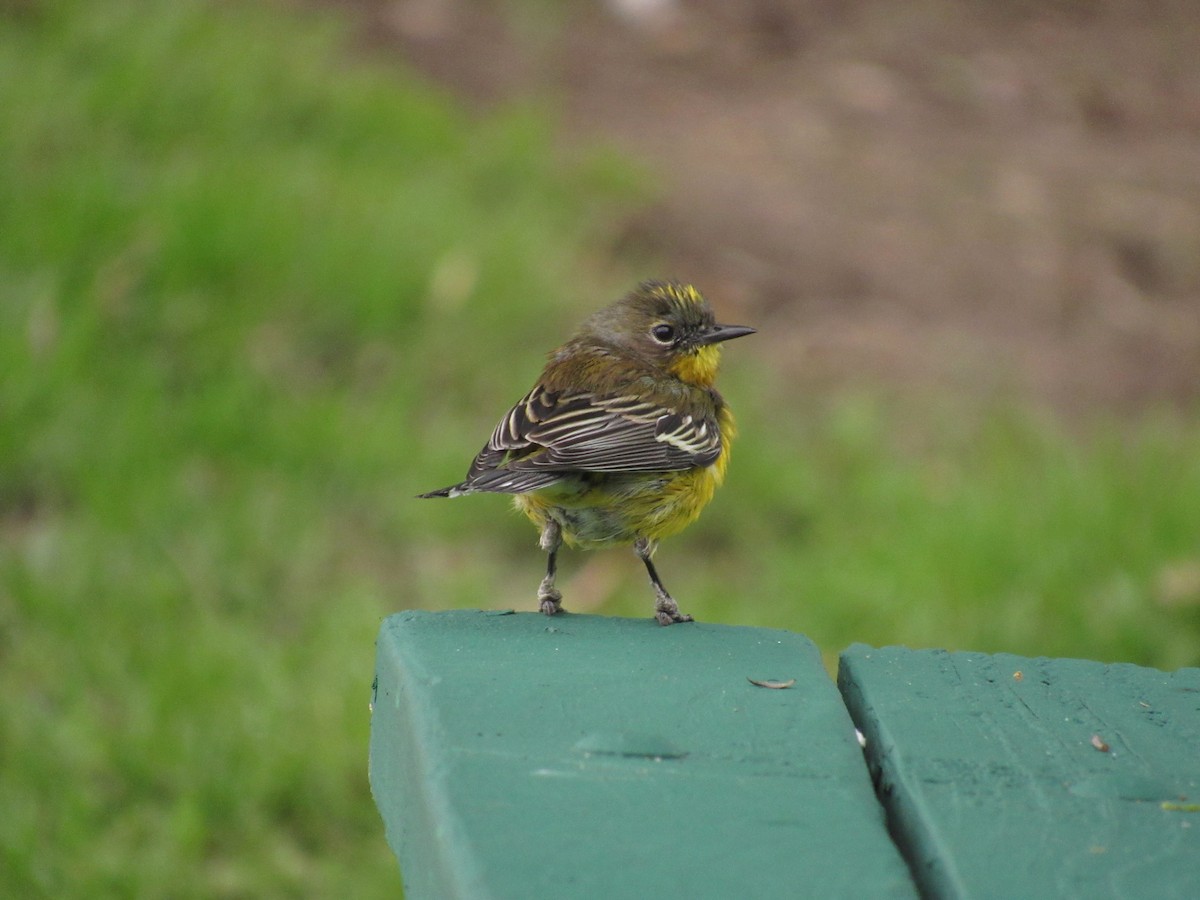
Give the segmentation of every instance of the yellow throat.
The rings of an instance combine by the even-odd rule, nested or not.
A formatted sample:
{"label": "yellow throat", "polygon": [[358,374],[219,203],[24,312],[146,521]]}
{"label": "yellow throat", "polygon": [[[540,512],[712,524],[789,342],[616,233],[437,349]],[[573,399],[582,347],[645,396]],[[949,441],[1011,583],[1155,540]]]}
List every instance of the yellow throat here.
{"label": "yellow throat", "polygon": [[717,344],[699,347],[695,352],[683,354],[668,366],[668,372],[686,383],[705,388],[711,387],[715,380],[720,361],[720,348]]}

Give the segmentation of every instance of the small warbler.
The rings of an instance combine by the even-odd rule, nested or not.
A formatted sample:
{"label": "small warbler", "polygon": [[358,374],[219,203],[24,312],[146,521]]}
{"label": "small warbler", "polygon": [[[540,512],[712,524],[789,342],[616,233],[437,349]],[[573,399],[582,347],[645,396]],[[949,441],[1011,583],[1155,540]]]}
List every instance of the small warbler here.
{"label": "small warbler", "polygon": [[732,414],[713,385],[718,368],[721,342],[754,333],[751,327],[717,324],[708,303],[694,287],[676,282],[649,281],[586,320],[572,339],[554,351],[533,389],[503,417],[459,484],[419,495],[423,498],[454,497],[479,492],[513,493],[515,505],[541,529],[540,547],[548,553],[547,571],[537,593],[541,611],[549,616],[561,611],[561,593],[555,586],[557,554],[562,544],[590,548],[631,543],[647,570],[656,597],[655,614],[660,625],[691,621],[665,589],[651,560],[660,539],[677,533],[695,520],[723,480],[735,431]]}

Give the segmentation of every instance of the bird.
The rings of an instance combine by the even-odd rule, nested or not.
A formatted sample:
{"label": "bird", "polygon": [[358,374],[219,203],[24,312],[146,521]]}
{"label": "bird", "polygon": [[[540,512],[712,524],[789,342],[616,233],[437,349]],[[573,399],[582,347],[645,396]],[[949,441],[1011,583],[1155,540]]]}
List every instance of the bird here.
{"label": "bird", "polygon": [[655,597],[655,617],[661,625],[693,621],[665,588],[652,559],[661,540],[683,530],[697,518],[724,479],[736,427],[729,407],[715,386],[723,342],[755,333],[749,326],[718,324],[707,300],[693,285],[673,280],[644,281],[620,299],[588,317],[569,340],[548,354],[548,361],[532,389],[503,416],[459,483],[423,494],[419,498],[452,498],[478,493],[513,494],[515,506],[540,529],[539,545],[547,555],[546,573],[536,593],[540,611],[550,617],[562,611],[562,594],[555,584],[561,544],[586,549],[630,544],[646,569]]}

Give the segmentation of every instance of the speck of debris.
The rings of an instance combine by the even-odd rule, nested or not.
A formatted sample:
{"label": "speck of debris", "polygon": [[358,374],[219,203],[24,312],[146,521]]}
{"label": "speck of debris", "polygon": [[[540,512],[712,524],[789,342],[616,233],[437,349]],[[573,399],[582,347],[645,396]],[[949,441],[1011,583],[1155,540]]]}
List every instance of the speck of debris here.
{"label": "speck of debris", "polygon": [[753,685],[765,688],[780,690],[792,687],[796,682],[795,678],[784,681],[770,680],[758,680],[748,677],[747,680]]}

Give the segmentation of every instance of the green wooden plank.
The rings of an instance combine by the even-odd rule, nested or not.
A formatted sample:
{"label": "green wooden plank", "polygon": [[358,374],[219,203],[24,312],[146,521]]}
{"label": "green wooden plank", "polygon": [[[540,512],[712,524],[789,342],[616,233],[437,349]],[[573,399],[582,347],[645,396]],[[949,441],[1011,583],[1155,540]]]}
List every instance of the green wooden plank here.
{"label": "green wooden plank", "polygon": [[838,683],[852,715],[867,739],[867,755],[887,806],[894,836],[904,849],[922,892],[933,897],[1061,897],[1200,898],[1200,707],[1200,669],[1186,669],[1170,674],[1126,664],[1110,665],[1087,661],[853,646],[842,655]]}
{"label": "green wooden plank", "polygon": [[[370,754],[371,783],[410,898],[731,897],[914,897],[908,870],[889,838],[848,716],[810,641],[787,632],[696,623],[662,628],[651,620],[459,611],[432,613],[409,611],[387,618],[380,632]],[[790,689],[757,688],[746,679],[797,680]]]}

